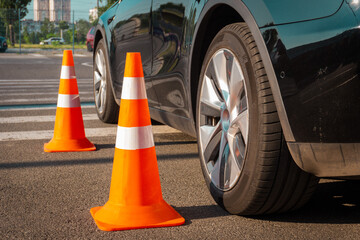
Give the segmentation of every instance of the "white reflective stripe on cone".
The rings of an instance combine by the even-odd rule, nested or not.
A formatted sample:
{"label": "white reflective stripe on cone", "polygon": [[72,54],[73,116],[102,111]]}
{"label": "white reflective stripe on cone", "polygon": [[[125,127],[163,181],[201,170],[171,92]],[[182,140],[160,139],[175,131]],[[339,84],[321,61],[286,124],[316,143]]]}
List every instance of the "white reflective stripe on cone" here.
{"label": "white reflective stripe on cone", "polygon": [[74,66],[62,66],[61,70],[61,74],[60,78],[63,79],[76,79],[75,71]]}
{"label": "white reflective stripe on cone", "polygon": [[72,95],[68,94],[58,94],[58,98],[57,107],[67,108],[71,108],[80,107],[80,102],[79,95],[77,94]]}
{"label": "white reflective stripe on cone", "polygon": [[149,148],[154,146],[154,142],[152,132],[152,127],[150,124],[149,126],[139,127],[124,127],[118,126],[117,130],[116,145],[115,147],[119,149],[128,150],[133,150]]}
{"label": "white reflective stripe on cone", "polygon": [[145,84],[144,79],[143,77],[124,77],[123,80],[122,93],[121,98],[124,99],[130,99],[128,100],[137,99],[147,99]]}

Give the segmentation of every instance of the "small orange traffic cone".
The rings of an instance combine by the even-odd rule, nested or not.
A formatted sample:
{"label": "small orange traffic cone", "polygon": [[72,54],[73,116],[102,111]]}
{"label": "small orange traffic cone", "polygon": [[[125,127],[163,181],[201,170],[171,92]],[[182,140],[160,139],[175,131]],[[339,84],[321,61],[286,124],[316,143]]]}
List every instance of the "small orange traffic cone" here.
{"label": "small orange traffic cone", "polygon": [[85,137],[84,127],[77,83],[74,66],[73,56],[71,50],[64,50],[59,89],[56,116],[55,120],[54,135],[52,140],[44,145],[44,152],[61,152],[84,151],[91,151],[96,150],[95,146]]}
{"label": "small orange traffic cone", "polygon": [[118,124],[109,200],[103,207],[95,207],[90,210],[95,222],[100,229],[106,231],[124,230],[131,229],[161,227],[182,225],[186,221],[174,209],[163,200],[153,137],[143,72],[140,53],[127,53],[123,83],[121,104]]}

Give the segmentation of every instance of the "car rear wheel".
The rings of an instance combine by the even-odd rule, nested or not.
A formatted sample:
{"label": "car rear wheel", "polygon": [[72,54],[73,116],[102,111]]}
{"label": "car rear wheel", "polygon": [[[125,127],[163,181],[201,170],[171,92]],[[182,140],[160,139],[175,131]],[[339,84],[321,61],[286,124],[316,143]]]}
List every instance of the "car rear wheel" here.
{"label": "car rear wheel", "polygon": [[116,123],[118,119],[119,106],[117,104],[114,98],[110,81],[110,76],[108,62],[107,54],[103,39],[101,39],[97,45],[94,56],[93,63],[93,81],[94,91],[95,105],[98,116],[100,120],[106,123]]}
{"label": "car rear wheel", "polygon": [[255,42],[249,29],[245,23],[236,23],[224,27],[213,40],[206,54],[201,71],[197,100],[197,130],[200,159],[204,177],[214,200],[226,210],[233,214],[252,215],[287,211],[298,208],[308,201],[317,184],[317,178],[301,170],[292,159],[282,135],[281,127],[270,87],[264,67]]}

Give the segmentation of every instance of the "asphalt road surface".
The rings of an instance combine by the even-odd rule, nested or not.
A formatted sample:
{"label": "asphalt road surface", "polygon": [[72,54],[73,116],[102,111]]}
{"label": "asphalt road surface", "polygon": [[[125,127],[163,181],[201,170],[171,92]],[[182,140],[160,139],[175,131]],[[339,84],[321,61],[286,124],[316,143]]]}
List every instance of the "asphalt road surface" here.
{"label": "asphalt road surface", "polygon": [[178,211],[186,220],[183,226],[167,228],[159,228],[112,232],[104,232],[98,229],[89,212],[90,208],[104,205],[108,199],[114,150],[116,126],[102,123],[97,119],[93,105],[92,90],[92,63],[90,54],[75,55],[75,66],[78,82],[87,137],[97,146],[96,152],[61,153],[44,153],[43,146],[52,137],[61,64],[61,55],[51,54],[44,55],[36,53],[23,55],[11,54],[0,54],[0,239],[360,239],[360,200],[359,181],[321,180],[317,192],[306,206],[294,212],[267,216],[247,217],[230,215],[214,203],[203,180],[197,153],[197,147],[195,139],[165,126],[154,126],[154,135],[163,194],[164,199]]}

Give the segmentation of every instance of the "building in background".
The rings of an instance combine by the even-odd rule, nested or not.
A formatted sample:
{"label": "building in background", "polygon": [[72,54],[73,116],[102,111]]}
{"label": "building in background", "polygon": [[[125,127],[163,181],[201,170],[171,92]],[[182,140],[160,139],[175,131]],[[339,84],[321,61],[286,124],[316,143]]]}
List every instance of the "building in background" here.
{"label": "building in background", "polygon": [[90,9],[89,12],[89,21],[92,22],[98,18],[98,11],[97,7]]}
{"label": "building in background", "polygon": [[49,12],[49,0],[34,0],[33,4],[34,8],[34,21],[43,21],[46,17],[48,20],[50,15]]}
{"label": "building in background", "polygon": [[71,0],[34,0],[34,21],[42,21],[46,18],[53,22],[63,21],[70,22],[71,20]]}

